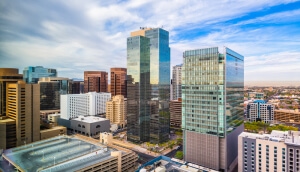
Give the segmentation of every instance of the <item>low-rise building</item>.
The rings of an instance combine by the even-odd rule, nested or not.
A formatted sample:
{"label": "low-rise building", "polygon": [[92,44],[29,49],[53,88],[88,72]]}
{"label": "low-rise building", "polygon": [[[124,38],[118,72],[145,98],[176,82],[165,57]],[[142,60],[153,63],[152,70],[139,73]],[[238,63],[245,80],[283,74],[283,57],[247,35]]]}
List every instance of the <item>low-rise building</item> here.
{"label": "low-rise building", "polygon": [[66,127],[60,126],[55,126],[49,129],[45,129],[40,131],[40,138],[41,140],[46,139],[57,136],[67,134],[67,130]]}
{"label": "low-rise building", "polygon": [[115,146],[108,146],[100,144],[99,141],[83,136],[65,136],[59,136],[14,148],[5,150],[2,156],[4,161],[9,163],[6,170],[13,171],[17,170],[18,171],[35,171],[46,172],[50,171],[54,172],[65,171],[74,171],[79,172],[88,171],[92,172],[97,171],[118,172],[129,171],[136,171],[136,166],[137,156],[133,151]]}
{"label": "low-rise building", "polygon": [[249,92],[248,95],[249,99],[253,98],[256,99],[263,99],[264,97],[264,93],[258,92]]}
{"label": "low-rise building", "polygon": [[296,123],[300,123],[300,113],[298,109],[294,110],[278,109],[280,110],[275,110],[274,113],[274,120],[280,122],[287,122]]}
{"label": "low-rise building", "polygon": [[109,132],[110,130],[110,121],[107,119],[93,116],[89,116],[83,117],[85,116],[80,116],[77,118],[73,118],[75,119],[70,120],[70,128],[74,131],[81,134],[89,136],[94,136],[100,133],[101,132]]}

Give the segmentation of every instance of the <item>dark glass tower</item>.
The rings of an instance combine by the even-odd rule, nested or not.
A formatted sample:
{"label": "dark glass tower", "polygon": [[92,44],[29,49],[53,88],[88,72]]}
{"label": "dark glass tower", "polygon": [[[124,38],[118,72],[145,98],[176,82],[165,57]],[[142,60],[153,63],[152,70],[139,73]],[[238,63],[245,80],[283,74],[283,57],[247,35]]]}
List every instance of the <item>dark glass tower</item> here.
{"label": "dark glass tower", "polygon": [[170,116],[169,106],[170,94],[170,59],[169,36],[169,32],[159,28],[151,29],[145,31],[145,36],[150,39],[150,73],[151,95],[151,100],[150,104],[151,108],[150,137],[150,141],[153,143],[159,143],[167,141],[169,138]]}
{"label": "dark glass tower", "polygon": [[[140,142],[149,141],[153,143],[160,143],[169,140],[170,112],[169,113],[170,82],[170,59],[169,36],[168,32],[160,28],[141,28],[143,29],[131,33],[131,37],[127,41],[127,51],[128,55],[127,70],[128,80],[127,85],[128,103],[128,130],[130,134],[134,131],[138,134],[139,129],[134,128],[134,121],[129,116],[136,116],[135,121],[145,121],[143,125],[148,127],[140,126],[144,128],[143,134],[147,134],[147,139],[141,139]],[[130,81],[133,72],[143,74],[141,70],[142,66],[144,68],[149,67],[150,75],[149,81],[146,82],[151,85],[147,86],[147,95],[149,89],[149,96],[145,105],[147,105],[147,110],[145,116],[140,116],[139,112],[135,112],[130,110],[131,107],[129,94],[135,94],[137,99],[145,99],[135,92],[132,91],[135,89],[129,88],[133,81]],[[149,54],[149,59],[150,61],[149,66],[141,65],[139,69],[134,65],[140,60],[136,58],[133,62],[129,62],[135,55],[141,59],[146,58],[141,48],[141,47],[145,47]],[[143,39],[148,40],[143,42],[146,44],[141,44]]]}
{"label": "dark glass tower", "polygon": [[184,61],[182,72],[182,128],[184,132],[184,157],[186,161],[217,170],[224,171],[230,171],[236,164],[238,136],[244,130],[243,121],[243,111],[244,67],[244,57],[228,48],[224,47],[223,51],[220,51],[218,47],[185,51],[183,55]]}
{"label": "dark glass tower", "polygon": [[150,39],[142,36],[132,36],[127,39],[127,139],[130,141],[139,143],[142,142],[149,141],[150,131],[150,108],[149,103],[151,99],[150,94],[151,89],[150,84],[150,50],[149,46],[150,42]]}

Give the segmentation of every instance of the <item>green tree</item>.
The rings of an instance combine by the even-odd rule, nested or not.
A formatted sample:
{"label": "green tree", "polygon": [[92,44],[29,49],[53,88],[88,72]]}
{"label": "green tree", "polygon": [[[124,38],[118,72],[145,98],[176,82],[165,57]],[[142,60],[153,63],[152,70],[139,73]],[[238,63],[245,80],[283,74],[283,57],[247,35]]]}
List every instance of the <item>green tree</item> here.
{"label": "green tree", "polygon": [[179,159],[183,159],[183,151],[177,151],[175,155],[175,158]]}

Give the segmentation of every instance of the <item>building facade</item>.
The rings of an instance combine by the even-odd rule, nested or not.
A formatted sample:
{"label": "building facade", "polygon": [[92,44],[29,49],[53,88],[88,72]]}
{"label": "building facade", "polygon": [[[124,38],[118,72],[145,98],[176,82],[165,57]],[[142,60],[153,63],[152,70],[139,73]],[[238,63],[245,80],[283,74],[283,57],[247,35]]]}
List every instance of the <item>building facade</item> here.
{"label": "building facade", "polygon": [[6,84],[9,83],[16,83],[23,80],[23,75],[21,74],[19,74],[19,70],[16,68],[0,68],[0,117],[1,115],[5,116],[6,114]]}
{"label": "building facade", "polygon": [[82,94],[71,94],[61,95],[61,118],[69,120],[69,119],[76,118],[79,116],[83,116],[92,115],[92,116],[96,115],[105,114],[106,110],[106,102],[110,100],[111,98],[111,93],[104,93],[88,92],[90,93]]}
{"label": "building facade", "polygon": [[92,92],[108,92],[108,73],[103,71],[84,71],[84,91],[85,93]]}
{"label": "building facade", "polygon": [[249,92],[248,95],[249,99],[253,98],[256,99],[264,99],[264,93],[256,92]]}
{"label": "building facade", "polygon": [[140,35],[127,38],[127,140],[134,142],[141,142],[150,141],[150,108],[149,103],[151,99],[150,73],[150,50],[149,46],[150,42],[150,39]]}
{"label": "building facade", "polygon": [[77,118],[75,118],[70,121],[71,130],[76,131],[74,132],[79,133],[88,136],[95,136],[99,134],[101,133],[99,132],[109,132],[110,130],[110,122],[108,119],[97,117],[92,116],[88,116],[84,117],[85,116],[80,116]]}
{"label": "building facade", "polygon": [[292,123],[300,123],[300,114],[299,110],[290,110],[280,109],[278,110],[274,110],[274,120],[279,122]]}
{"label": "building facade", "polygon": [[57,77],[57,73],[56,69],[46,68],[42,67],[44,66],[38,66],[34,67],[32,66],[28,66],[30,67],[25,67],[23,71],[23,80],[27,83],[38,83],[39,79],[39,78],[46,77]]}
{"label": "building facade", "polygon": [[123,95],[126,99],[127,97],[127,79],[126,81],[127,69],[125,68],[111,68],[110,71],[110,91],[112,95],[112,97],[118,95]]}
{"label": "building facade", "polygon": [[16,134],[16,146],[20,146],[29,143],[40,140],[40,108],[39,104],[40,98],[39,84],[27,84],[22,81],[17,82],[19,83],[13,83],[7,84],[7,90],[6,95],[7,99],[7,103],[6,107],[7,111],[7,117],[15,121],[16,125],[15,124],[16,130],[15,128]]}
{"label": "building facade", "polygon": [[40,110],[53,110],[60,109],[60,95],[68,94],[72,92],[72,80],[68,79],[69,78],[55,77],[43,77],[39,79],[38,83],[40,87]]}
{"label": "building facade", "polygon": [[123,95],[116,95],[118,96],[113,96],[112,100],[106,102],[106,118],[110,120],[111,123],[118,124],[118,125],[120,128],[124,128],[125,127],[126,113],[126,106],[125,102],[124,97]]}
{"label": "building facade", "polygon": [[296,171],[300,170],[299,160],[300,160],[300,135],[299,131],[279,131],[273,130],[271,134],[259,134],[244,132],[240,134],[238,142],[239,147],[238,166],[238,171],[245,172],[251,171],[264,172],[283,172],[290,171],[288,172]]}
{"label": "building facade", "polygon": [[[152,143],[160,143],[168,140],[169,136],[170,118],[169,106],[170,94],[170,57],[169,36],[169,32],[164,30],[160,28],[142,28],[141,30],[137,31],[131,33],[131,37],[127,39],[127,49],[128,59],[134,59],[133,56],[138,56],[142,54],[136,54],[141,51],[140,44],[138,44],[139,40],[144,39],[144,45],[142,45],[149,54],[150,62],[149,66],[150,68],[150,101],[145,103],[150,107],[149,112],[146,112],[145,121],[150,121],[149,127],[145,124],[146,129],[144,133],[147,133],[147,139],[143,141],[148,141],[148,133],[150,134],[149,138]],[[127,63],[127,68],[128,72],[133,63]],[[148,68],[148,64],[144,64],[142,63],[140,68],[143,67]],[[128,106],[132,106],[129,103],[130,101],[128,100]],[[130,124],[130,119],[128,119],[128,124]],[[136,43],[132,42],[136,40]],[[128,108],[128,114],[129,112],[129,107]]]}
{"label": "building facade", "polygon": [[255,121],[262,121],[266,123],[270,123],[273,122],[274,118],[274,114],[275,106],[271,104],[266,104],[265,101],[261,100],[257,100],[253,102],[248,104],[247,107],[247,116],[248,120],[252,122]]}
{"label": "building facade", "polygon": [[184,63],[182,69],[182,124],[184,145],[183,149],[185,162],[186,161],[217,170],[230,171],[236,166],[237,160],[237,142],[238,136],[244,129],[243,123],[244,75],[244,57],[226,47],[223,48],[223,52],[217,47],[200,49],[185,51],[183,55],[183,59]]}
{"label": "building facade", "polygon": [[181,128],[182,118],[182,99],[180,98],[177,99],[179,100],[171,100],[170,103],[170,127],[174,128],[179,129]]}
{"label": "building facade", "polygon": [[174,66],[173,65],[172,76],[172,81],[171,86],[172,84],[172,89],[171,100],[178,100],[178,98],[181,98],[181,74],[182,64]]}

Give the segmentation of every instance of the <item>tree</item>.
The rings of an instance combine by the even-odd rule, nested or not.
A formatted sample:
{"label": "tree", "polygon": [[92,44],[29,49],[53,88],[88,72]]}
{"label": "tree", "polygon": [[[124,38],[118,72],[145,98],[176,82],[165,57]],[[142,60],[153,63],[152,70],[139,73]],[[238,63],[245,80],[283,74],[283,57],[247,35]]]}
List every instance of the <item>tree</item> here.
{"label": "tree", "polygon": [[179,159],[183,159],[183,151],[177,151],[175,155],[175,158]]}

